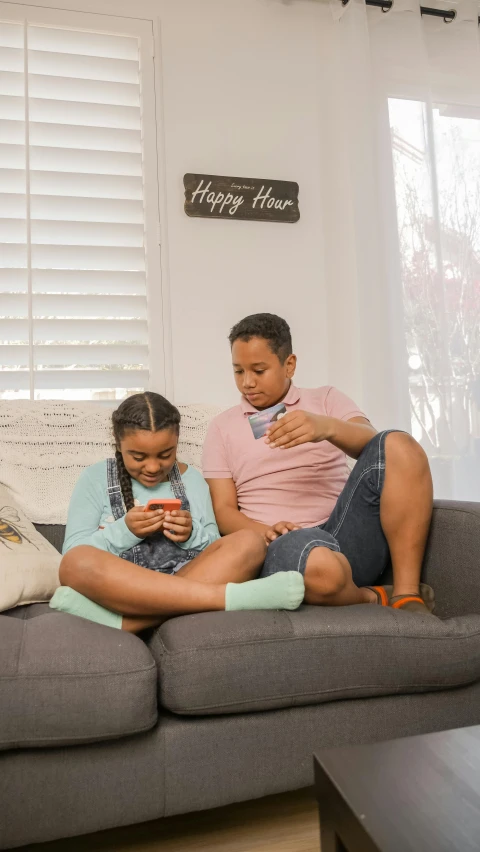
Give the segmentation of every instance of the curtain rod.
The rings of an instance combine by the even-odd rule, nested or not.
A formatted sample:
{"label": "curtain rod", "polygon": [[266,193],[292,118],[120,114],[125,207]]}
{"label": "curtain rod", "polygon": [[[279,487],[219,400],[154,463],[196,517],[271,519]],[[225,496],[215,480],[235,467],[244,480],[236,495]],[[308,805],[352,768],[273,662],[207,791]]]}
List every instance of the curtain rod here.
{"label": "curtain rod", "polygon": [[[428,15],[443,18],[446,24],[452,22],[456,16],[456,10],[444,10],[431,7],[420,6],[421,15]],[[366,5],[378,7],[382,9],[382,11],[387,12],[393,5],[394,0],[366,0]],[[346,6],[350,0],[342,0],[342,5]],[[480,15],[478,18],[478,22],[480,25]]]}

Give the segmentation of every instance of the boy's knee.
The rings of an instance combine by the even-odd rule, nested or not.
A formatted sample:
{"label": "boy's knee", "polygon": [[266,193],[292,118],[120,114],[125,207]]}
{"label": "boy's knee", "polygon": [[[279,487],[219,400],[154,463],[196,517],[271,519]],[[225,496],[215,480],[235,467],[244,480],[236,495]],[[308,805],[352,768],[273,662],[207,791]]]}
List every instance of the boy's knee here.
{"label": "boy's knee", "polygon": [[420,471],[429,471],[429,465],[428,458],[425,452],[418,442],[410,434],[403,432],[389,432],[385,438],[385,447],[386,463],[393,462],[403,466],[414,464]]}
{"label": "boy's knee", "polygon": [[342,591],[347,584],[349,567],[347,559],[343,555],[323,547],[316,547],[310,553],[307,559],[305,574],[305,583],[307,595],[307,603],[327,603]]}

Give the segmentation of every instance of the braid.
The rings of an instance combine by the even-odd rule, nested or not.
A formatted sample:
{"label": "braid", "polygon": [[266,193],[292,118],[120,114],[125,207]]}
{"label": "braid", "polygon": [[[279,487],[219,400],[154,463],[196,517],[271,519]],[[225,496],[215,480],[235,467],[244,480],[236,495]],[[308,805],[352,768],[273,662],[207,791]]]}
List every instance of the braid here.
{"label": "braid", "polygon": [[127,511],[134,507],[134,502],[131,477],[125,467],[122,454],[118,449],[115,454],[120,485],[126,510]]}

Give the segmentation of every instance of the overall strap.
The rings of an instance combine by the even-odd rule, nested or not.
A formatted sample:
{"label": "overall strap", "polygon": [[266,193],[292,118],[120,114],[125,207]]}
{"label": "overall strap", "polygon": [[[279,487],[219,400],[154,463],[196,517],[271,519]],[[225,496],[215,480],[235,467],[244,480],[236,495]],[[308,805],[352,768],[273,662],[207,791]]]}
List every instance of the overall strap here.
{"label": "overall strap", "polygon": [[176,461],[169,475],[169,480],[174,494],[176,498],[182,500],[182,509],[190,512],[190,506],[180,471]]}
{"label": "overall strap", "polygon": [[113,517],[116,520],[124,516],[126,511],[123,499],[118,473],[117,463],[115,458],[107,458],[107,490]]}

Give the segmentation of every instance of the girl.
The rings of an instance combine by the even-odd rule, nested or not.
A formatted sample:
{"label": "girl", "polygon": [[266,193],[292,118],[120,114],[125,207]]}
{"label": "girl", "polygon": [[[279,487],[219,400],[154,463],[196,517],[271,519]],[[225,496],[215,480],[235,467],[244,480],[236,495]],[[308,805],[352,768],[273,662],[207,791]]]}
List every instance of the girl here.
{"label": "girl", "polygon": [[[196,470],[176,460],[180,418],[179,410],[153,391],[128,397],[112,415],[116,452],[114,457],[84,469],[76,485],[70,502],[60,573],[61,586],[51,600],[50,607],[135,633],[159,624],[168,617],[211,610],[266,609],[296,609],[303,600],[304,586],[302,574],[295,572],[279,573],[261,580],[254,580],[265,558],[265,544],[260,534],[245,529],[220,539],[206,482]],[[181,509],[170,513],[159,509],[144,511],[148,499],[173,497],[181,499]]]}

